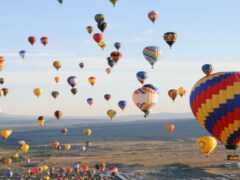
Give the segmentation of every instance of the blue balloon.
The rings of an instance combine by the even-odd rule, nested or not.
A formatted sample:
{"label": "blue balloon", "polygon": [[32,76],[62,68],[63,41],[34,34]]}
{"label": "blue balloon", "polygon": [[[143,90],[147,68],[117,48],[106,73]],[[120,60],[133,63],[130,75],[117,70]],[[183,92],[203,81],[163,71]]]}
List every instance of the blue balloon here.
{"label": "blue balloon", "polygon": [[11,178],[13,176],[13,172],[9,169],[8,169],[5,174],[8,178]]}
{"label": "blue balloon", "polygon": [[144,80],[148,78],[147,72],[143,71],[139,71],[136,75],[137,78],[140,83],[144,84]]}
{"label": "blue balloon", "polygon": [[211,74],[213,70],[213,68],[211,64],[206,64],[202,66],[202,70],[207,76]]}
{"label": "blue balloon", "polygon": [[26,51],[25,50],[21,50],[19,53],[20,57],[24,59],[26,54]]}
{"label": "blue balloon", "polygon": [[127,102],[123,100],[122,100],[118,102],[118,106],[123,110],[124,110],[127,104]]}

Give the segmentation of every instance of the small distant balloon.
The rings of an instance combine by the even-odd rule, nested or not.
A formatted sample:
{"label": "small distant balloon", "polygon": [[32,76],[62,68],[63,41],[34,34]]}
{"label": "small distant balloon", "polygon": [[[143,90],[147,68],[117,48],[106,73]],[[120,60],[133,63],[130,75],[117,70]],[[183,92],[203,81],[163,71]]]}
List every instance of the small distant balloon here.
{"label": "small distant balloon", "polygon": [[123,100],[122,100],[118,102],[118,105],[121,110],[124,111],[125,108],[127,104],[127,102]]}
{"label": "small distant balloon", "polygon": [[36,37],[34,36],[30,36],[29,35],[28,40],[31,45],[34,45],[36,41]]}
{"label": "small distant balloon", "polygon": [[24,59],[26,55],[26,51],[25,50],[21,50],[19,53],[20,57],[23,59]]}
{"label": "small distant balloon", "polygon": [[49,38],[45,36],[43,36],[43,38],[42,36],[40,40],[41,42],[45,47],[48,43],[49,39]]}
{"label": "small distant balloon", "polygon": [[202,66],[202,70],[208,77],[213,71],[213,66],[210,64],[206,64]]}
{"label": "small distant balloon", "polygon": [[173,101],[174,102],[178,94],[178,91],[176,89],[172,89],[168,91],[168,94],[169,96]]}
{"label": "small distant balloon", "polygon": [[148,17],[154,24],[155,22],[158,18],[159,17],[159,13],[158,12],[153,10],[154,11],[150,11],[148,14]]}
{"label": "small distant balloon", "polygon": [[138,80],[141,84],[144,84],[144,82],[148,77],[148,76],[147,72],[143,71],[139,71],[136,75],[136,76]]}
{"label": "small distant balloon", "polygon": [[67,81],[69,85],[73,88],[77,85],[77,77],[75,76],[72,76],[68,77]]}
{"label": "small distant balloon", "polygon": [[119,42],[115,42],[114,45],[114,46],[118,51],[121,47],[121,43]]}

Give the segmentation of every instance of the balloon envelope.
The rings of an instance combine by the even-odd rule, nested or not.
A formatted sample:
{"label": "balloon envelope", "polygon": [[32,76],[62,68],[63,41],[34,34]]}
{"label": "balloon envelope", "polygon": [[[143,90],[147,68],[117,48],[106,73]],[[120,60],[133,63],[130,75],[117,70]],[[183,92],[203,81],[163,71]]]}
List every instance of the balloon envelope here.
{"label": "balloon envelope", "polygon": [[127,104],[127,102],[123,100],[122,100],[118,102],[118,105],[120,109],[124,110]]}
{"label": "balloon envelope", "polygon": [[24,59],[26,55],[26,51],[25,50],[21,50],[19,53],[20,57]]}
{"label": "balloon envelope", "polygon": [[205,136],[198,138],[196,144],[198,148],[202,153],[206,154],[207,157],[213,152],[217,145],[217,142],[215,138],[210,136]]}
{"label": "balloon envelope", "polygon": [[193,87],[190,96],[190,105],[193,113],[199,123],[210,133],[224,145],[228,149],[236,149],[240,147],[240,72],[220,72],[206,76],[198,81]]}
{"label": "balloon envelope", "polygon": [[147,46],[149,47],[145,47],[143,51],[143,54],[145,58],[150,64],[152,67],[153,69],[154,64],[159,60],[162,54],[160,48],[156,46]]}
{"label": "balloon envelope", "polygon": [[202,70],[207,76],[211,74],[213,71],[213,66],[210,64],[206,64],[202,66]]}
{"label": "balloon envelope", "polygon": [[68,77],[67,81],[68,83],[72,88],[76,86],[77,84],[77,77],[75,76],[71,76],[69,77]]}
{"label": "balloon envelope", "polygon": [[144,84],[144,82],[147,78],[148,76],[147,72],[143,71],[139,71],[136,75],[136,76],[138,80],[141,84]]}
{"label": "balloon envelope", "polygon": [[148,17],[154,24],[155,22],[158,18],[159,17],[159,13],[158,12],[153,10],[154,11],[150,11],[148,14]]}

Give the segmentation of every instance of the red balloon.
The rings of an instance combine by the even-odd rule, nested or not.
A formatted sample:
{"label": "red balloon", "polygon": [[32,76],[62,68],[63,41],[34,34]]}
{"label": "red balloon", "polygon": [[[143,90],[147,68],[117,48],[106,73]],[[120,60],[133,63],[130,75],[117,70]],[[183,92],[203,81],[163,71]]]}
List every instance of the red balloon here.
{"label": "red balloon", "polygon": [[100,33],[95,33],[93,36],[93,40],[94,38],[95,42],[100,43],[103,39],[103,35]]}
{"label": "red balloon", "polygon": [[44,36],[43,38],[42,36],[40,40],[41,42],[45,47],[48,43],[48,37]]}
{"label": "red balloon", "polygon": [[31,36],[27,38],[29,39],[28,40],[31,45],[35,45],[34,44],[36,41],[36,37],[35,36]]}

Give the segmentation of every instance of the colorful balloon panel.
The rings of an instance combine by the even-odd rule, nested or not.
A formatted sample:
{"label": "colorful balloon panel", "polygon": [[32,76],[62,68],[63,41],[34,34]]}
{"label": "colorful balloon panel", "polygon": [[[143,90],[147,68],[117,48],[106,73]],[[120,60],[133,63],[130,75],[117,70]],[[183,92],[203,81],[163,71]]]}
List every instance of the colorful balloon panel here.
{"label": "colorful balloon panel", "polygon": [[147,46],[149,47],[145,47],[143,51],[143,54],[145,58],[152,66],[153,67],[155,63],[159,60],[161,56],[161,52],[159,47],[155,46]]}
{"label": "colorful balloon panel", "polygon": [[199,123],[205,128],[216,138],[228,149],[236,149],[240,147],[240,72],[222,72],[218,73],[212,74],[201,79],[195,84],[191,92],[190,99],[190,103],[192,111]]}

